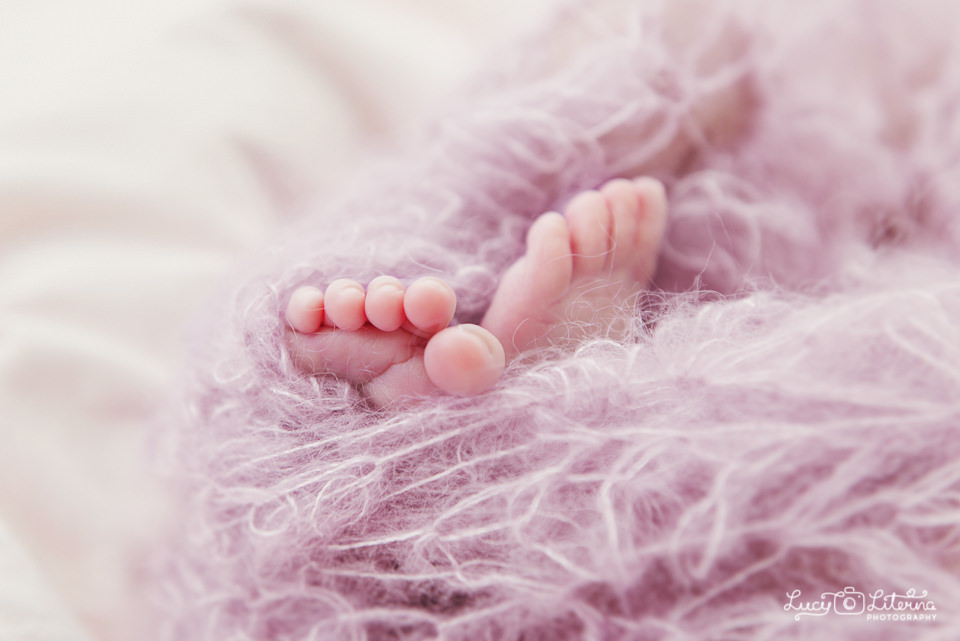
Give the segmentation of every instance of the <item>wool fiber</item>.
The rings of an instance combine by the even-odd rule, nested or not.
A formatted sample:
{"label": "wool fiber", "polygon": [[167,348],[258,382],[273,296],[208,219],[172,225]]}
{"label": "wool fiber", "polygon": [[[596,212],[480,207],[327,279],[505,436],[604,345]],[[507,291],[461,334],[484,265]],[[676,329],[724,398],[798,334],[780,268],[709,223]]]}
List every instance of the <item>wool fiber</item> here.
{"label": "wool fiber", "polygon": [[[158,637],[186,641],[409,641],[910,639],[928,641],[960,638],[960,63],[955,36],[960,4],[930,0],[714,1],[698,7],[691,34],[671,32],[670,3],[605,0],[566,4],[536,33],[504,50],[401,158],[385,158],[335,198],[326,194],[288,237],[249,264],[196,330],[179,400],[163,436],[166,469],[181,499],[158,579]],[[442,276],[459,294],[458,322],[478,322],[505,268],[522,254],[525,231],[536,216],[613,177],[652,173],[666,183],[672,210],[656,281],[640,305],[627,338],[597,337],[571,347],[531,353],[512,363],[498,387],[474,399],[438,396],[413,407],[372,408],[348,382],[298,372],[284,346],[282,310],[294,287],[350,278]]]}

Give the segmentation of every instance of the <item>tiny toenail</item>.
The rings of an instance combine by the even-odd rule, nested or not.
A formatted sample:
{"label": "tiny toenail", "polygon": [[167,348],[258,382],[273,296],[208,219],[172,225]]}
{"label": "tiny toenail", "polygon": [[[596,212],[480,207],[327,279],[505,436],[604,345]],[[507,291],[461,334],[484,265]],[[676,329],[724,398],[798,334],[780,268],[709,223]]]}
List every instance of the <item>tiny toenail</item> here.
{"label": "tiny toenail", "polygon": [[475,340],[481,343],[490,355],[496,355],[496,351],[487,339],[482,330],[474,326],[466,325],[459,325],[456,326],[459,331],[467,333]]}
{"label": "tiny toenail", "polygon": [[394,277],[382,275],[375,278],[369,283],[368,287],[374,287],[378,288],[383,287],[391,287],[397,289],[402,289],[405,285]]}
{"label": "tiny toenail", "polygon": [[438,278],[432,277],[425,277],[421,279],[422,284],[423,283],[431,284],[445,291],[447,291],[451,289],[449,285],[444,281]]}

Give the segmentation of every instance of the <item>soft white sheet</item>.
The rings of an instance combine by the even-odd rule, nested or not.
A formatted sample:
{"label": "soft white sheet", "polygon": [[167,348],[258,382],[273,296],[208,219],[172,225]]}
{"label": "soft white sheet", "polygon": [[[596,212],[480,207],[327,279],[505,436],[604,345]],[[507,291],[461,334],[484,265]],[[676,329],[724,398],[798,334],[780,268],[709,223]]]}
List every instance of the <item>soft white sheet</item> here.
{"label": "soft white sheet", "polygon": [[0,5],[0,450],[0,636],[3,640],[121,638],[129,618],[139,616],[128,594],[139,545],[166,516],[144,463],[142,437],[173,372],[179,330],[240,255],[255,247],[292,213],[303,196],[348,174],[371,143],[389,143],[482,58],[489,45],[534,18],[549,0],[353,0],[344,3],[307,0],[170,0],[148,4],[114,0],[8,0]]}

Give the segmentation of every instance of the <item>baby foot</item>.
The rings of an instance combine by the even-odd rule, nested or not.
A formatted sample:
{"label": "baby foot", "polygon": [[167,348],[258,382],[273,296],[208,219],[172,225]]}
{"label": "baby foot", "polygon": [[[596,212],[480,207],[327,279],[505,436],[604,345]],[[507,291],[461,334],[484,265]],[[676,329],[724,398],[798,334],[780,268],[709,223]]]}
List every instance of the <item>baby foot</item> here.
{"label": "baby foot", "polygon": [[667,205],[662,185],[650,177],[632,181],[619,179],[608,182],[598,191],[589,191],[578,195],[568,204],[564,216],[549,212],[536,220],[528,233],[526,254],[508,269],[481,324],[500,340],[509,358],[524,350],[597,334],[623,334],[624,327],[616,327],[619,321],[629,321],[637,295],[648,286],[653,275],[666,220]]}
{"label": "baby foot", "polygon": [[473,325],[448,326],[453,317],[456,305],[455,293],[447,283],[437,278],[422,278],[407,288],[397,278],[382,276],[373,280],[365,290],[359,282],[346,279],[335,280],[323,291],[314,287],[301,287],[293,293],[286,310],[286,319],[291,329],[287,334],[288,346],[296,364],[308,373],[335,375],[361,386],[371,402],[379,406],[404,398],[428,395],[436,390],[454,394],[473,395],[492,387],[499,379],[504,369],[504,351],[498,340],[483,328]]}
{"label": "baby foot", "polygon": [[402,398],[428,395],[436,390],[469,396],[487,390],[500,379],[506,358],[530,348],[549,345],[598,333],[615,336],[623,331],[616,323],[631,318],[634,300],[651,281],[664,229],[667,208],[663,186],[653,178],[631,181],[620,179],[608,182],[598,191],[585,192],[572,199],[563,216],[550,212],[537,219],[527,235],[527,253],[508,269],[481,324],[449,327],[456,305],[455,293],[442,279],[422,278],[406,289],[399,280],[385,275],[373,280],[365,290],[357,281],[343,279],[332,282],[325,291],[304,286],[293,293],[287,308],[288,344],[297,366],[310,373],[336,375],[361,386],[374,404],[383,405]]}

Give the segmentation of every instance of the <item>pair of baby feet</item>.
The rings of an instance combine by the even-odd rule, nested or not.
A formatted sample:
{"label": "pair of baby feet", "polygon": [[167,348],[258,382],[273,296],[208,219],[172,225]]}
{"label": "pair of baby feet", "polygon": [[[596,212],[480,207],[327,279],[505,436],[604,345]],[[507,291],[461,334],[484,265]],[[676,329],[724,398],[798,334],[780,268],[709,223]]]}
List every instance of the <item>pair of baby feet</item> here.
{"label": "pair of baby feet", "polygon": [[298,368],[309,374],[338,376],[360,386],[373,405],[382,406],[398,400],[431,395],[437,391],[462,395],[477,395],[496,385],[508,360],[529,349],[616,331],[618,322],[631,315],[636,296],[651,283],[668,210],[662,185],[649,177],[631,181],[620,179],[609,181],[600,190],[581,193],[568,204],[563,215],[548,212],[537,219],[528,232],[526,253],[507,270],[480,325],[450,325],[456,308],[456,294],[445,281],[432,277],[421,278],[407,287],[396,278],[381,275],[365,287],[353,280],[338,279],[322,290],[307,285],[292,294],[286,310],[288,346]]}

